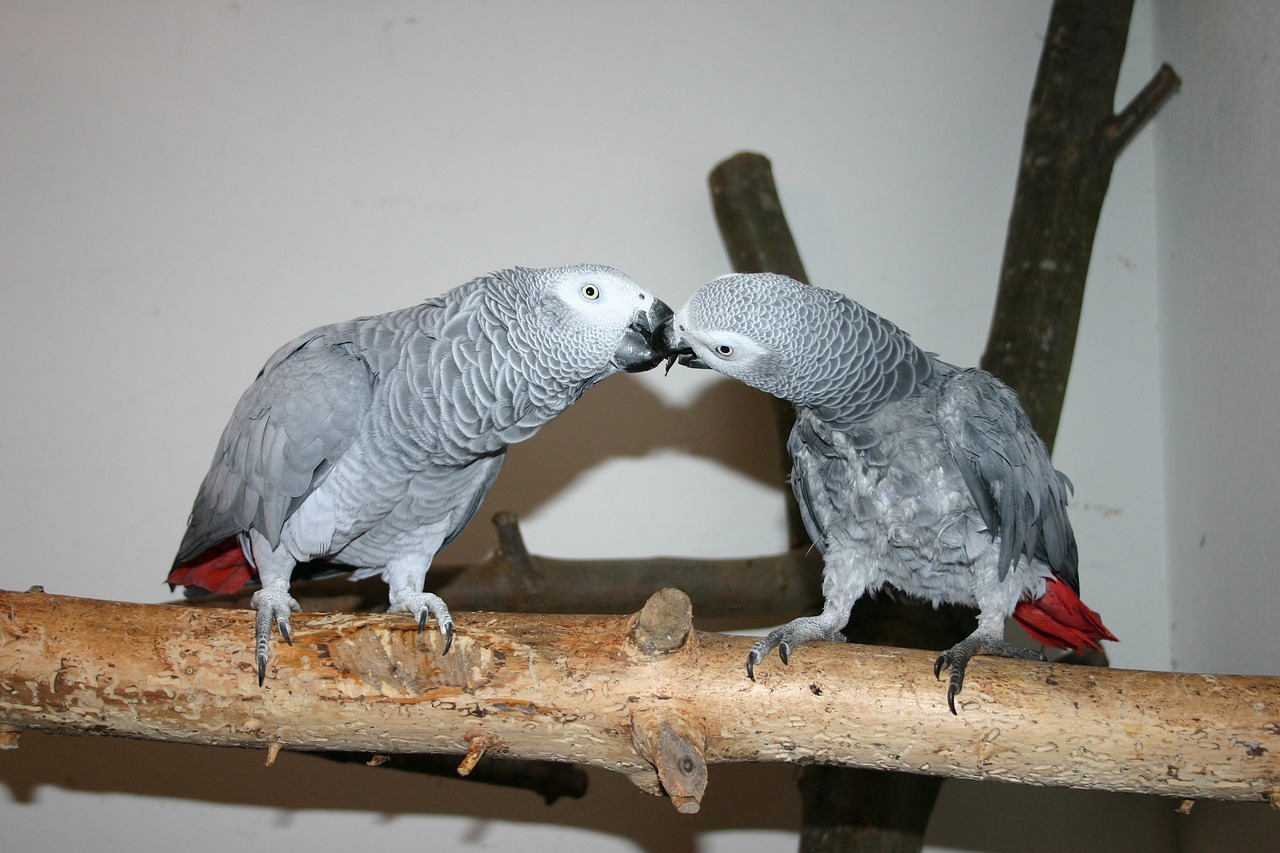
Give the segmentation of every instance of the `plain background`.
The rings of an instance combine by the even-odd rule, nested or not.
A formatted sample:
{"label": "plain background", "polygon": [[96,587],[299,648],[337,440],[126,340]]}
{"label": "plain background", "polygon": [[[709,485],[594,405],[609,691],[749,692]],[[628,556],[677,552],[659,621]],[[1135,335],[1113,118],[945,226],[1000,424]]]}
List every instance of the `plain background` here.
{"label": "plain background", "polygon": [[[313,325],[405,306],[501,266],[598,262],[618,267],[676,307],[701,283],[728,270],[706,192],[706,172],[739,149],[767,154],[813,283],[843,291],[907,329],[920,344],[963,366],[976,363],[985,340],[1013,192],[1025,112],[1048,18],[1048,0],[889,2],[62,2],[3,2],[0,8],[0,586],[133,601],[168,601],[162,581],[219,432],[238,396],[274,347]],[[1084,595],[1123,641],[1109,648],[1116,667],[1280,675],[1274,535],[1280,473],[1274,446],[1280,406],[1271,335],[1278,322],[1280,8],[1269,1],[1138,0],[1118,100],[1127,101],[1165,60],[1185,78],[1183,89],[1119,160],[1099,229],[1055,463],[1073,478]],[[255,752],[30,735],[0,759],[0,816],[8,849],[340,850],[369,844],[449,850],[766,851],[795,849],[798,803],[789,766],[714,766],[703,813],[688,818],[610,774],[594,773],[587,798],[546,807],[534,796],[284,754],[270,770]],[[514,508],[534,552],[561,556],[756,555],[784,547],[783,498],[769,412],[761,397],[701,371],[613,378],[526,444],[516,447],[480,518]],[[930,850],[1275,850],[1280,832],[1262,806],[1202,803],[1186,818],[1162,798],[954,782],[946,784],[929,830]],[[451,564],[482,556],[491,540],[482,520],[440,558]]]}

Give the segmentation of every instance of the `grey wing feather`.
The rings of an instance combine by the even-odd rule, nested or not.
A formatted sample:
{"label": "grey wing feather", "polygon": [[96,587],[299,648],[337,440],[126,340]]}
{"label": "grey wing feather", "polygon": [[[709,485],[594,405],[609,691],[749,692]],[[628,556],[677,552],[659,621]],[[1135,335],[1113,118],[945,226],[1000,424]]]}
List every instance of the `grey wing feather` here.
{"label": "grey wing feather", "polygon": [[372,401],[376,375],[351,345],[316,336],[297,341],[278,352],[241,398],[221,438],[211,468],[200,488],[175,565],[181,565],[228,538],[253,528],[262,534],[276,547],[285,521],[316,488],[353,441]]}
{"label": "grey wing feather", "polygon": [[455,527],[442,542],[440,548],[446,547],[467,527],[495,481],[505,459],[505,451],[478,459],[471,467],[477,470],[478,480],[470,484],[472,489],[469,499],[469,504],[459,516]]}
{"label": "grey wing feather", "polygon": [[992,535],[1001,539],[997,567],[1001,581],[1022,556],[1046,562],[1059,577],[1078,591],[1078,554],[1074,536],[1066,511],[1070,482],[1052,467],[1046,448],[1033,429],[1014,392],[984,370],[958,370],[945,377],[939,393],[938,422],[979,513]]}
{"label": "grey wing feather", "polygon": [[821,554],[825,551],[826,529],[821,520],[829,516],[834,494],[841,492],[847,463],[833,445],[828,437],[816,428],[814,422],[802,416],[796,421],[788,440],[788,452],[794,463],[790,481],[805,529],[814,545]]}

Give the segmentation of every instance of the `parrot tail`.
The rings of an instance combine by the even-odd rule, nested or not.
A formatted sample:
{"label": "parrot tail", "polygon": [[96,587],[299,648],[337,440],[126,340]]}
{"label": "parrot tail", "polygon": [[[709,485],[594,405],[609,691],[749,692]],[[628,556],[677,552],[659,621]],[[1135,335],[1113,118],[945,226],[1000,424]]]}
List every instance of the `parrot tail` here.
{"label": "parrot tail", "polygon": [[192,588],[210,593],[229,593],[237,591],[253,580],[255,576],[236,538],[231,538],[203,553],[192,561],[174,567],[166,578],[170,587],[183,586],[191,592]]}
{"label": "parrot tail", "polygon": [[1077,593],[1066,583],[1056,578],[1050,578],[1044,594],[1039,599],[1019,601],[1012,615],[1034,640],[1048,646],[1065,649],[1100,648],[1099,640],[1117,641],[1116,637],[1104,626],[1099,615],[1082,602]]}

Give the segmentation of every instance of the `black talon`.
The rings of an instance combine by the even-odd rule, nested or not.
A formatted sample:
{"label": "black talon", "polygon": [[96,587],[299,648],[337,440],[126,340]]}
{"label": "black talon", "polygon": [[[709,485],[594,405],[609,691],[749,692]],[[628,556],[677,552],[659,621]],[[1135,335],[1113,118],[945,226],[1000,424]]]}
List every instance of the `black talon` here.
{"label": "black talon", "polygon": [[758,661],[755,651],[753,650],[748,654],[747,665],[747,673],[749,677],[753,682],[756,680],[754,674],[754,666]]}
{"label": "black talon", "polygon": [[417,630],[419,634],[423,631],[430,613],[427,609],[423,609],[420,613],[417,623]]}
{"label": "black talon", "polygon": [[264,684],[267,661],[265,657],[257,657],[258,671],[258,683],[261,688]]}
{"label": "black talon", "polygon": [[454,627],[452,623],[448,623],[444,632],[446,640],[446,645],[441,655],[447,655],[452,645],[454,634]]}
{"label": "black talon", "polygon": [[938,655],[934,665],[935,679],[940,681],[940,674],[946,662],[946,654]]}
{"label": "black talon", "polygon": [[789,665],[789,656],[790,648],[787,642],[784,641],[779,644],[778,648],[779,656],[784,665]]}
{"label": "black talon", "polygon": [[955,698],[962,690],[963,682],[968,660],[961,660],[952,663],[952,665],[947,695],[948,705],[953,715],[958,715],[955,705]]}
{"label": "black talon", "polygon": [[290,631],[289,624],[286,620],[282,619],[277,621],[277,627],[278,631],[287,644],[292,645],[291,635]]}

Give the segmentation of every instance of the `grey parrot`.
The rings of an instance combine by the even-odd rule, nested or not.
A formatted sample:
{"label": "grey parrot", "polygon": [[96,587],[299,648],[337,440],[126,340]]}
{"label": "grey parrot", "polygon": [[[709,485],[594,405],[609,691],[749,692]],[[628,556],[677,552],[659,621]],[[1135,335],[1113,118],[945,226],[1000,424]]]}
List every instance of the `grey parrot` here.
{"label": "grey parrot", "polygon": [[434,554],[460,534],[497,477],[508,445],[528,438],[597,383],[619,371],[646,371],[665,357],[654,332],[672,315],[668,307],[620,272],[600,265],[541,269],[514,268],[485,276],[410,308],[316,328],[278,349],[241,397],[222,435],[198,494],[168,583],[217,592],[234,591],[257,575],[262,585],[251,601],[257,612],[255,646],[259,683],[265,678],[271,625],[289,642],[289,615],[300,608],[288,591],[296,564],[315,559],[354,569],[353,579],[380,574],[389,585],[389,611],[413,614],[420,630],[433,615],[450,648],[454,624],[444,601],[422,588]]}
{"label": "grey parrot", "polygon": [[824,556],[823,613],[796,619],[756,643],[747,657],[748,676],[774,647],[785,665],[795,646],[815,640],[840,641],[854,601],[886,584],[936,605],[945,602],[978,607],[978,629],[936,659],[935,676],[950,667],[947,701],[953,714],[969,659],[975,654],[1044,659],[1040,653],[1013,645],[1003,638],[1005,619],[1012,615],[1039,643],[1060,648],[1098,647],[1098,641],[1116,639],[1078,596],[1077,546],[1066,510],[1070,482],[1056,470],[1013,391],[984,370],[955,368],[918,348],[901,329],[841,295],[774,274],[726,275],[701,287],[664,330],[670,361],[711,369],[796,404],[796,423],[787,443],[793,466],[791,482],[808,533]]}

